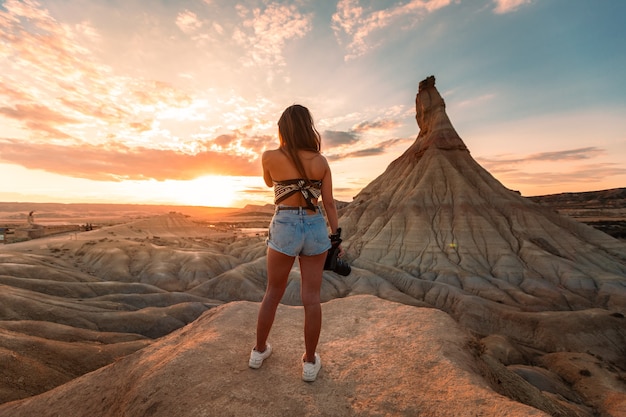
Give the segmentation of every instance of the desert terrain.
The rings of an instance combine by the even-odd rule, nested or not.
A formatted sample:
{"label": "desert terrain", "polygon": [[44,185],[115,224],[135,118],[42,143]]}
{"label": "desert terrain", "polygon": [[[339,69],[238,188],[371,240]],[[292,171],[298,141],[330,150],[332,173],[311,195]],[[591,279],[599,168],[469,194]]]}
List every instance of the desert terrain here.
{"label": "desert terrain", "polygon": [[[270,339],[275,351],[259,371],[247,368],[247,359],[254,340],[256,313],[265,288],[265,231],[273,212],[273,205],[232,209],[145,206],[0,203],[0,228],[11,229],[0,249],[0,416],[7,416],[319,416],[626,416],[626,244],[615,227],[606,234],[598,222],[624,222],[624,189],[526,198],[506,188],[477,163],[445,114],[445,104],[430,77],[422,82],[416,100],[416,117],[420,131],[413,145],[339,211],[347,260],[353,267],[348,277],[325,270],[322,291],[324,321],[319,348],[323,366],[317,381],[310,384],[300,381],[303,313],[299,293],[299,269],[296,261]],[[73,226],[50,235],[42,232],[60,226]]]}

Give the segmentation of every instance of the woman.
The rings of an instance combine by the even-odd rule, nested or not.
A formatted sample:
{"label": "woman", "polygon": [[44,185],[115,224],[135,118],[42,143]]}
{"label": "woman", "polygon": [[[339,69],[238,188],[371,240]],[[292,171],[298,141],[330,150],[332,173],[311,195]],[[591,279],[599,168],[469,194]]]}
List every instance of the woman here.
{"label": "woman", "polygon": [[320,332],[322,316],[320,298],[323,269],[327,251],[331,246],[325,219],[318,205],[318,198],[321,196],[332,235],[337,234],[338,222],[337,211],[333,197],[331,172],[327,160],[320,153],[321,138],[313,123],[312,117],[307,108],[300,105],[292,105],[283,112],[278,123],[280,145],[278,149],[266,151],[262,155],[263,177],[268,187],[274,186],[276,210],[269,229],[267,257],[267,287],[258,315],[256,344],[250,355],[249,366],[258,369],[272,351],[267,339],[273,323],[277,307],[283,296],[295,258],[299,258],[301,274],[301,296],[305,314],[304,330],[305,350],[303,357],[303,381],[314,382],[321,367],[321,358],[316,352]]}

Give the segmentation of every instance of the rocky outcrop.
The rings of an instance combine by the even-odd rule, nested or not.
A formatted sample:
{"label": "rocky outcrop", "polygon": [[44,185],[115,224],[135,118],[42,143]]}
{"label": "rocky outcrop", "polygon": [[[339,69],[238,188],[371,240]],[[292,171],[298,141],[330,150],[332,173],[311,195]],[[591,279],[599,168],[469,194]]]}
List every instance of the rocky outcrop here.
{"label": "rocky outcrop", "polygon": [[[312,385],[301,382],[302,328],[303,313],[301,307],[280,306],[272,335],[274,351],[259,370],[248,369],[247,361],[254,334],[257,303],[234,302],[206,313],[192,324],[127,357],[39,396],[0,406],[0,417],[60,416],[210,416],[343,416],[422,415],[432,417],[476,415],[471,410],[480,409],[483,415],[518,417],[560,415],[550,413],[563,408],[549,404],[538,390],[528,396],[531,406],[516,402],[496,393],[479,371],[481,360],[469,346],[474,339],[443,312],[432,309],[419,309],[369,296],[356,296],[323,304],[325,326],[319,349],[323,366],[317,380]],[[535,407],[543,401],[548,409],[542,411]]]}
{"label": "rocky outcrop", "polygon": [[575,192],[529,197],[528,199],[576,219],[616,238],[626,241],[626,188],[617,188],[604,190],[583,192]]}
{"label": "rocky outcrop", "polygon": [[[563,351],[591,354],[621,379],[626,369],[626,245],[615,238],[533,202],[506,188],[474,160],[445,113],[445,104],[435,87],[433,76],[421,82],[416,99],[416,117],[420,130],[417,140],[377,178],[360,192],[342,212],[340,223],[345,233],[344,248],[356,274],[349,279],[362,282],[365,275],[369,283],[377,282],[392,286],[381,292],[382,284],[369,285],[378,296],[396,300],[408,296],[414,305],[428,305],[450,313],[461,324],[482,336],[503,336],[515,346],[529,348],[518,365],[541,362],[543,353],[559,355]],[[543,361],[544,366],[565,380],[571,380],[571,375],[551,366],[552,361]],[[615,409],[623,410],[626,396],[618,394],[620,405]],[[616,392],[625,392],[623,384]]]}
{"label": "rocky outcrop", "polygon": [[[366,187],[343,212],[340,222],[345,232],[345,246],[354,265],[372,271],[377,268],[388,278],[390,273],[398,279],[410,277],[416,281],[415,286],[433,288],[445,287],[451,293],[472,295],[520,310],[573,310],[598,307],[626,313],[626,249],[623,243],[599,231],[536,204],[507,189],[476,162],[446,116],[444,102],[434,86],[434,77],[429,77],[420,84],[420,90],[416,98],[416,111],[420,132],[414,144],[388,167],[386,171]],[[450,311],[453,300],[437,299],[432,306]],[[417,292],[417,298],[427,300]]]}

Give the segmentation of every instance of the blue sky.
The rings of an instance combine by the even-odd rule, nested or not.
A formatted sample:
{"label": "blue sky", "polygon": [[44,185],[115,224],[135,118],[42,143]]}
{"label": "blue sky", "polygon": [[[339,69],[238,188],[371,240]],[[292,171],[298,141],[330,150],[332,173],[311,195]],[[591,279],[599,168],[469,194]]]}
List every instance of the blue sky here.
{"label": "blue sky", "polygon": [[238,206],[271,203],[271,192],[260,179],[260,153],[277,145],[276,121],[285,107],[297,102],[310,108],[323,138],[323,151],[333,168],[336,197],[347,202],[378,175],[414,141],[419,131],[414,118],[414,101],[419,81],[434,74],[451,120],[473,157],[507,187],[529,195],[626,187],[626,56],[625,1],[523,0],[288,1],[231,0],[159,1],[12,0],[0,2],[0,172],[2,201],[117,202]]}

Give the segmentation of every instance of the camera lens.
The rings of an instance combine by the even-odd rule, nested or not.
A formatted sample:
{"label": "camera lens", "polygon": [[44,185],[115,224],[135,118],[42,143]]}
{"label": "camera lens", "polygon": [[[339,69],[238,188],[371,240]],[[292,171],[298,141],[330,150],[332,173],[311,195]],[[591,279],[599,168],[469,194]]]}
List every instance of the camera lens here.
{"label": "camera lens", "polygon": [[345,276],[349,275],[351,272],[351,266],[345,261],[341,259],[337,259],[336,262],[335,269],[334,267],[333,271],[340,275]]}

